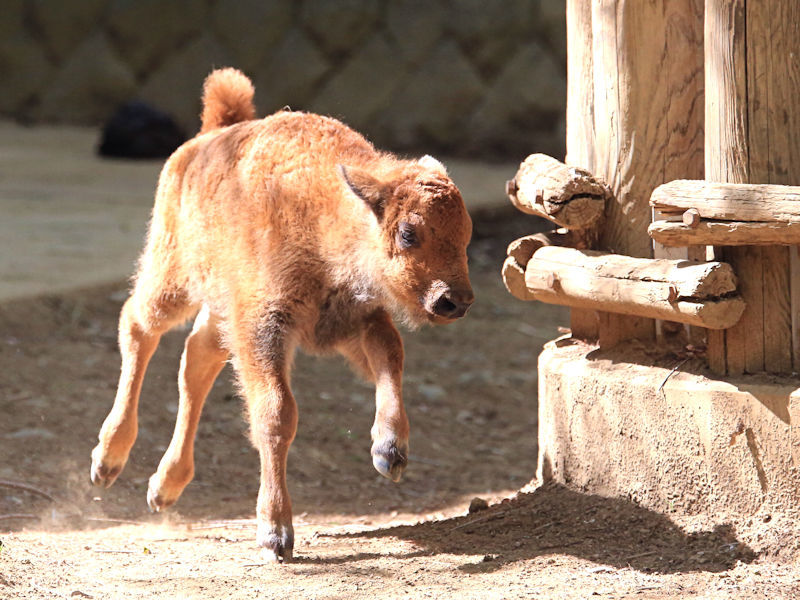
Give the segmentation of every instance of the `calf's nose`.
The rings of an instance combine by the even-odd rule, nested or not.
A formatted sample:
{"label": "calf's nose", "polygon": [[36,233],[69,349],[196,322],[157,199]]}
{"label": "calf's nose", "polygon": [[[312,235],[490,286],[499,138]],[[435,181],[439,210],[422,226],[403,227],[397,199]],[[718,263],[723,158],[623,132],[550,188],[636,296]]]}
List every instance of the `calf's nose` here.
{"label": "calf's nose", "polygon": [[456,319],[464,316],[474,301],[474,296],[471,290],[467,291],[449,291],[440,295],[433,305],[433,312],[439,316],[450,319]]}

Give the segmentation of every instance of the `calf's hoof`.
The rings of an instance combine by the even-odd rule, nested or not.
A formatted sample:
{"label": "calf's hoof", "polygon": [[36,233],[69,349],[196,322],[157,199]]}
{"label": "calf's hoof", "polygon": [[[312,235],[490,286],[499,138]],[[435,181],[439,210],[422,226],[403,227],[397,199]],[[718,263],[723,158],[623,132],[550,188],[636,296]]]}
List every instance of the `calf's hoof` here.
{"label": "calf's hoof", "polygon": [[383,476],[397,483],[401,478],[408,461],[408,444],[394,441],[388,442],[374,443],[371,451],[373,464],[374,468]]}
{"label": "calf's hoof", "polygon": [[164,492],[158,482],[153,480],[157,479],[155,474],[149,480],[147,495],[147,501],[150,511],[156,513],[166,509],[173,505],[177,500],[177,496],[172,497]]}
{"label": "calf's hoof", "polygon": [[109,457],[103,456],[104,452],[99,445],[92,452],[92,461],[90,473],[91,480],[94,485],[106,488],[110,487],[115,481],[125,466],[125,459],[119,460],[114,460]]}
{"label": "calf's hoof", "polygon": [[280,562],[287,563],[292,561],[293,556],[294,534],[292,525],[277,525],[266,523],[259,523],[257,533],[257,545],[262,548],[261,553],[265,561],[270,562]]}

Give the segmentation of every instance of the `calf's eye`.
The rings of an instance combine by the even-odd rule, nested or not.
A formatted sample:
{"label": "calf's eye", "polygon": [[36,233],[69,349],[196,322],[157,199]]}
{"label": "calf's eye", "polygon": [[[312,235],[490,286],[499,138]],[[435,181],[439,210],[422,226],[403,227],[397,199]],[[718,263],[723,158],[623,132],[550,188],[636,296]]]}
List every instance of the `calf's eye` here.
{"label": "calf's eye", "polygon": [[402,249],[407,249],[412,247],[418,245],[418,239],[414,226],[406,222],[401,222],[397,232],[396,239],[398,247]]}

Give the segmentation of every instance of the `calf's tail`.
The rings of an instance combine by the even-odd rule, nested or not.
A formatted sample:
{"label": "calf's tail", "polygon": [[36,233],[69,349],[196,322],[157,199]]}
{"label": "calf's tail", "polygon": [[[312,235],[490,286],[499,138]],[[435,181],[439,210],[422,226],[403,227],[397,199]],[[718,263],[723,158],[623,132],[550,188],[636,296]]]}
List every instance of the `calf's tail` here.
{"label": "calf's tail", "polygon": [[254,89],[250,79],[239,70],[232,68],[216,69],[209,74],[204,83],[202,101],[203,105],[201,134],[205,132],[255,118],[255,108],[253,103]]}

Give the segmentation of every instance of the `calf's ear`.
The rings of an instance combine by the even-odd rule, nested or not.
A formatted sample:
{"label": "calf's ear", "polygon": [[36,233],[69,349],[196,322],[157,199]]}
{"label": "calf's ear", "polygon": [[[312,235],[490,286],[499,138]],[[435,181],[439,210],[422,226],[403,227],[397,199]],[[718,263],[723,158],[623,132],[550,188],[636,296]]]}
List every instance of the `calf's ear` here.
{"label": "calf's ear", "polygon": [[354,167],[349,167],[339,164],[338,168],[340,175],[351,192],[353,193],[368,205],[375,214],[380,222],[383,218],[388,191],[383,183],[365,171]]}
{"label": "calf's ear", "polygon": [[437,171],[447,176],[447,170],[445,166],[438,160],[430,155],[426,155],[417,160],[420,165],[432,171]]}

